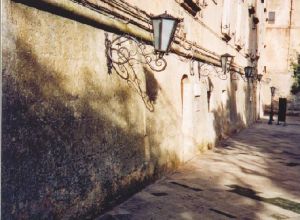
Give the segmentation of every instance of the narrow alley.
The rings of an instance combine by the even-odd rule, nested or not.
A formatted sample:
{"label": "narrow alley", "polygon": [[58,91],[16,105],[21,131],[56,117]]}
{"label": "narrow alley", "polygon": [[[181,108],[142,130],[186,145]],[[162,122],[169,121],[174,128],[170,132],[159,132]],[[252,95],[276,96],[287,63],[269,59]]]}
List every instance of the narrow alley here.
{"label": "narrow alley", "polygon": [[1,108],[0,112],[1,150],[1,219],[6,220],[211,220],[233,219],[244,220],[267,220],[300,219],[300,0],[37,0],[2,0],[1,29]]}
{"label": "narrow alley", "polygon": [[157,219],[184,219],[188,220],[203,219],[207,220],[235,219],[251,220],[258,219],[300,219],[300,193],[299,189],[300,181],[300,118],[290,117],[288,121],[288,126],[276,125],[268,125],[266,120],[262,120],[251,127],[222,142],[215,150],[199,156],[186,163],[186,165],[176,172],[162,179],[151,185],[111,211],[101,216],[97,220],[120,219],[144,220]]}

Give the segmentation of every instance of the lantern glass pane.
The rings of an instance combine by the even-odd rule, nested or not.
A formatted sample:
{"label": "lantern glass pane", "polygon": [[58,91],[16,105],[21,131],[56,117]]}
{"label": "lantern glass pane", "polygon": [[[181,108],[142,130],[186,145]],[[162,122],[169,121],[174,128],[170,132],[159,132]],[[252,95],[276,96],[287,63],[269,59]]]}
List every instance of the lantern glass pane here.
{"label": "lantern glass pane", "polygon": [[222,69],[225,73],[226,72],[227,66],[227,57],[223,56],[221,58],[221,63]]}
{"label": "lantern glass pane", "polygon": [[160,50],[160,45],[161,25],[162,22],[161,19],[154,19],[152,20],[153,28],[154,46],[155,50]]}
{"label": "lantern glass pane", "polygon": [[172,39],[173,29],[175,24],[175,20],[165,19],[164,18],[162,25],[162,33],[160,49],[162,51],[167,51],[170,43]]}
{"label": "lantern glass pane", "polygon": [[275,87],[271,87],[271,91],[272,95],[274,95],[276,87],[275,89]]}
{"label": "lantern glass pane", "polygon": [[250,67],[245,67],[245,75],[248,79],[249,78],[252,76],[252,68]]}

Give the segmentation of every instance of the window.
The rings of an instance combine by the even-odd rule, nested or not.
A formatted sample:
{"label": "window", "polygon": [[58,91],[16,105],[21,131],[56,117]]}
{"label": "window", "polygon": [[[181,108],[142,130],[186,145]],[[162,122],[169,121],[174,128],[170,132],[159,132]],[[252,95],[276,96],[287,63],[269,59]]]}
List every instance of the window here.
{"label": "window", "polygon": [[243,6],[244,0],[239,0],[237,6],[237,11],[236,26],[235,31],[236,29],[235,36],[235,44],[237,47],[237,49],[241,49],[242,39],[241,32],[242,24],[243,26],[242,22]]}
{"label": "window", "polygon": [[274,24],[275,22],[275,12],[274,11],[270,11],[268,15],[268,23],[270,24]]}
{"label": "window", "polygon": [[222,32],[225,41],[229,41],[231,39],[230,32],[230,24],[231,4],[231,0],[225,0],[223,1],[223,5],[222,22]]}
{"label": "window", "polygon": [[201,10],[199,0],[183,0],[180,5],[191,14],[191,15],[196,16],[199,11]]}

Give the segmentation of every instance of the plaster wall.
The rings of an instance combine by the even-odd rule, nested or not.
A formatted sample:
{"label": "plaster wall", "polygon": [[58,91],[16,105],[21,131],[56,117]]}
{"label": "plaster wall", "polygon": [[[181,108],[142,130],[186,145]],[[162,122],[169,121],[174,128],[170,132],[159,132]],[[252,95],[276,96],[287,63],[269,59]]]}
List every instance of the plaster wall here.
{"label": "plaster wall", "polygon": [[[166,58],[168,65],[163,72],[157,73],[140,64],[136,64],[127,78],[115,72],[108,74],[105,51],[105,30],[97,28],[13,1],[3,0],[3,63],[2,67],[3,81],[2,189],[2,219],[81,219],[94,217],[110,206],[131,195],[146,184],[199,153],[213,147],[221,139],[252,123],[256,118],[256,85],[238,78],[222,80],[216,76],[216,71],[220,71],[219,67],[207,66],[202,74],[214,73],[207,77],[191,74],[189,61],[171,53]],[[132,4],[154,14],[162,12],[167,8],[169,13],[185,19],[187,38],[218,54],[228,52],[235,55],[235,62],[242,66],[247,65],[249,61],[234,49],[233,43],[226,43],[220,39],[220,24],[222,4],[208,6],[207,11],[203,11],[203,23],[207,22],[209,29],[196,21],[189,15],[174,1],[138,1],[130,0]],[[187,121],[183,121],[183,111],[188,113]],[[151,102],[145,102],[144,97],[145,93],[149,97]],[[200,95],[195,95],[196,87],[200,89]],[[189,99],[190,105],[181,105]],[[207,12],[212,11],[215,6],[214,15]],[[110,38],[114,37],[114,33],[109,33]],[[212,95],[208,99],[208,91]]]}
{"label": "plaster wall", "polygon": [[[248,61],[245,57],[245,53],[249,48],[251,51],[251,45],[249,45],[249,37],[252,33],[252,24],[249,20],[248,7],[251,1],[245,1],[241,4],[243,9],[242,14],[241,23],[242,25],[238,27],[243,39],[242,49],[238,52],[235,48],[235,43],[234,36],[237,30],[236,24],[237,16],[238,1],[228,1],[230,4],[229,18],[230,22],[230,35],[232,38],[228,43],[222,39],[221,28],[222,15],[224,12],[224,8],[223,1],[216,1],[216,4],[211,1],[207,1],[207,5],[199,12],[199,16],[195,17],[188,13],[185,9],[180,6],[181,0],[167,0],[162,2],[154,1],[147,1],[129,0],[128,2],[152,14],[157,14],[164,13],[166,10],[174,16],[177,17],[184,18],[183,24],[187,39],[190,40],[219,55],[226,53],[233,55],[236,63],[243,66],[247,66]],[[256,39],[251,39],[251,43],[255,44]]]}

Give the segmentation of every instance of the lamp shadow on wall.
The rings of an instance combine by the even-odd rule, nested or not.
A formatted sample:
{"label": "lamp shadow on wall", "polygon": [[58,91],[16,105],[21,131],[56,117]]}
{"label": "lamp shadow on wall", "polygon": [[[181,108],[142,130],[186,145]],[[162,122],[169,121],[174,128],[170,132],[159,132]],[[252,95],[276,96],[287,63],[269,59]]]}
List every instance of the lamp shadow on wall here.
{"label": "lamp shadow on wall", "polygon": [[149,101],[155,104],[156,101],[158,97],[158,92],[160,88],[158,83],[154,76],[154,75],[148,68],[144,67],[143,70],[145,75],[146,89],[146,93],[148,97]]}
{"label": "lamp shadow on wall", "polygon": [[[226,91],[222,91],[222,92],[226,92],[226,96],[227,98],[226,103],[220,105],[215,109],[212,111],[214,116],[214,128],[217,134],[215,142],[217,143],[222,140],[222,139],[227,138],[232,134],[233,134],[246,127],[247,124],[245,122],[242,115],[236,110],[238,109],[237,105],[241,105],[237,102],[236,96],[238,95],[236,93],[238,89],[238,83],[239,79],[232,78],[232,74],[230,74],[230,84],[227,86]],[[248,109],[249,108],[245,107],[246,115],[248,114]],[[245,101],[245,106],[247,106],[246,99]]]}
{"label": "lamp shadow on wall", "polygon": [[207,77],[208,86],[207,93],[207,102],[208,110],[210,113],[211,99],[211,94],[214,88],[212,81],[210,78],[211,77]]}
{"label": "lamp shadow on wall", "polygon": [[[87,68],[83,68],[80,73],[83,77],[84,91],[79,94],[73,94],[65,89],[66,76],[40,62],[30,45],[17,38],[17,51],[15,59],[7,68],[3,66],[2,154],[2,219],[17,219],[86,218],[92,218],[136,192],[150,182],[159,177],[160,171],[165,169],[163,164],[158,165],[158,160],[164,157],[163,153],[156,148],[150,149],[151,159],[146,163],[144,134],[138,132],[131,123],[132,107],[128,101],[137,97],[127,88],[122,86],[115,90],[114,97],[118,102],[112,102],[112,96],[105,93],[99,85],[93,82],[93,73]],[[157,85],[150,73],[145,73],[148,81],[148,91],[153,102],[157,97],[157,90],[151,90],[149,86]],[[125,121],[127,125],[122,127],[108,116],[107,111],[117,115],[121,121]],[[99,107],[95,109],[91,103]]]}
{"label": "lamp shadow on wall", "polygon": [[[131,63],[128,63],[130,62],[122,64],[112,63],[112,68],[114,73],[118,75],[120,79],[125,80],[130,87],[138,94],[144,103],[145,107],[151,112],[154,112],[154,104],[156,100],[158,95],[158,91],[159,87],[157,82],[153,74],[148,68],[144,67],[143,68],[144,77],[142,76],[143,74],[137,72],[137,68]],[[146,84],[144,82],[145,80]]]}

